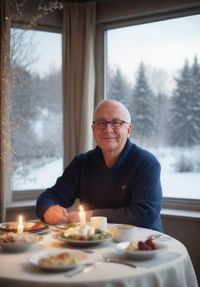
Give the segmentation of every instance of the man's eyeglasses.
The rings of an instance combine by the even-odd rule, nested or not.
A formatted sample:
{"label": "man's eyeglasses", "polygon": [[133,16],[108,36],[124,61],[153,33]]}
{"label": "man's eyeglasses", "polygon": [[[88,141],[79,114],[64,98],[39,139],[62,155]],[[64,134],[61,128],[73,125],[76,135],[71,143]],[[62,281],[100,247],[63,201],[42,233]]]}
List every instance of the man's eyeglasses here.
{"label": "man's eyeglasses", "polygon": [[113,120],[109,121],[101,120],[95,120],[97,121],[93,121],[93,124],[96,129],[102,130],[106,128],[108,123],[109,124],[110,124],[113,129],[120,129],[124,124],[128,124],[129,123],[122,120]]}

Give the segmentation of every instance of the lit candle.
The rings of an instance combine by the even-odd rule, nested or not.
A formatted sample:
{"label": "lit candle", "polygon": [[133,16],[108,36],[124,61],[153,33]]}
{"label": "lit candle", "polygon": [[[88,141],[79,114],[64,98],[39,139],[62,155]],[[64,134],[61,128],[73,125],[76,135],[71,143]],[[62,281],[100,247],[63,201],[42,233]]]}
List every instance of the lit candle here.
{"label": "lit candle", "polygon": [[82,206],[80,204],[79,211],[80,209],[79,213],[79,217],[80,225],[81,227],[85,226],[86,222],[86,214]]}
{"label": "lit candle", "polygon": [[19,215],[17,228],[17,232],[18,234],[22,234],[24,229],[23,219],[22,215]]}

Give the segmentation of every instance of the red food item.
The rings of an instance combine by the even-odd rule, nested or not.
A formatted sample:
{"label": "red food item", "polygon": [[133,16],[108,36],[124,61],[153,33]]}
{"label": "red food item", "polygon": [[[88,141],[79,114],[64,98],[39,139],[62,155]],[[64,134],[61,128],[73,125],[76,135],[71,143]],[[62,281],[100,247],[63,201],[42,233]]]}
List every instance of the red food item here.
{"label": "red food item", "polygon": [[157,249],[157,248],[156,244],[151,240],[153,239],[148,239],[144,242],[153,250]]}
{"label": "red food item", "polygon": [[83,241],[88,240],[88,237],[84,235],[80,235],[79,240]]}
{"label": "red food item", "polygon": [[151,247],[143,241],[139,241],[138,244],[139,251],[140,250],[151,250]]}
{"label": "red food item", "polygon": [[31,230],[38,230],[44,228],[44,225],[42,225],[39,223],[35,223],[31,228]]}

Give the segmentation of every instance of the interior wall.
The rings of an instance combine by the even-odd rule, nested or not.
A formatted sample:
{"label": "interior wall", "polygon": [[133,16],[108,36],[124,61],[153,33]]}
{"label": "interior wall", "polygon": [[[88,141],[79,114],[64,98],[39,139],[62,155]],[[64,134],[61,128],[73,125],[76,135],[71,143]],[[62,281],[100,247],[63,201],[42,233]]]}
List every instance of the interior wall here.
{"label": "interior wall", "polygon": [[200,219],[196,218],[192,218],[179,216],[163,215],[162,217],[162,221],[164,229],[164,233],[168,234],[174,238],[182,242],[187,249],[193,264],[199,285],[200,287]]}
{"label": "interior wall", "polygon": [[[11,11],[12,21],[12,25],[16,27],[23,27],[23,25],[29,24],[33,21],[33,17],[34,17],[38,18],[36,23],[35,24],[32,28],[37,30],[37,29],[46,31],[59,32],[62,30],[62,6],[57,5],[57,9],[51,8],[53,9],[49,9],[49,0],[43,0],[42,7],[46,6],[47,10],[44,15],[39,9],[38,11],[38,6],[41,1],[39,0],[33,0],[25,1],[23,8],[23,13],[21,13],[20,18],[16,16],[18,11],[14,9],[16,1],[12,0],[10,0],[10,6],[12,7]],[[42,17],[37,17],[39,15]]]}
{"label": "interior wall", "polygon": [[103,0],[98,2],[97,0],[97,24],[105,23],[103,24],[123,20],[121,21],[130,19],[143,17],[143,21],[145,16],[152,15],[150,16],[154,17],[161,14],[175,15],[178,13],[188,13],[188,9],[191,13],[195,13],[200,10],[200,0],[170,0],[166,1],[154,0],[148,1],[150,0],[140,0],[142,1],[134,0]]}

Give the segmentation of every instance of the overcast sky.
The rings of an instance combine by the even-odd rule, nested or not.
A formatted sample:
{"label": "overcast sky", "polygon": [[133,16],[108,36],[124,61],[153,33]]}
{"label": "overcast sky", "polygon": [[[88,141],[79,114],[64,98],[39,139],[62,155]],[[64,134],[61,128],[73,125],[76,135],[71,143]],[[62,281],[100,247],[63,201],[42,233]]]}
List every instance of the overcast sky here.
{"label": "overcast sky", "polygon": [[194,16],[190,16],[173,20],[168,20],[133,26],[127,28],[113,29],[108,32],[108,54],[109,64],[115,67],[119,65],[126,74],[131,75],[141,61],[142,61],[148,65],[152,65],[159,68],[163,68],[170,72],[182,68],[185,59],[187,58],[191,64],[195,55],[197,55],[200,61],[200,15],[196,15]]}
{"label": "overcast sky", "polygon": [[[115,29],[108,31],[108,53],[109,65],[116,68],[118,64],[124,73],[130,78],[137,69],[140,62],[142,61],[147,65],[151,65],[158,68],[164,69],[171,73],[173,71],[182,68],[185,59],[187,58],[191,64],[193,60],[194,55],[197,55],[200,61],[200,15],[196,15],[175,19],[156,22],[148,24],[142,24],[125,28]],[[40,56],[38,62],[34,64],[33,69],[38,72],[41,76],[49,72],[54,65],[56,69],[61,67],[61,35],[55,33],[37,32],[36,40],[37,46],[37,52]]]}
{"label": "overcast sky", "polygon": [[41,76],[43,76],[47,74],[51,71],[52,67],[59,69],[61,66],[61,53],[62,55],[61,47],[62,43],[61,42],[61,34],[56,33],[40,32],[33,32],[35,33],[34,40],[36,44],[36,48],[35,53],[40,56],[39,57],[37,62],[32,65],[32,67],[33,71],[37,72]]}

